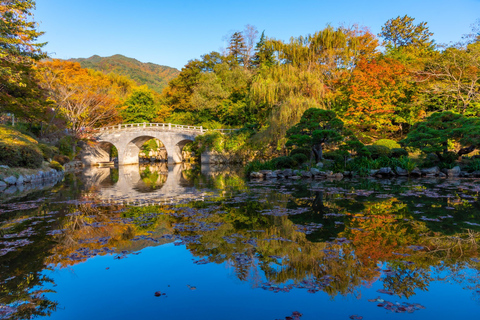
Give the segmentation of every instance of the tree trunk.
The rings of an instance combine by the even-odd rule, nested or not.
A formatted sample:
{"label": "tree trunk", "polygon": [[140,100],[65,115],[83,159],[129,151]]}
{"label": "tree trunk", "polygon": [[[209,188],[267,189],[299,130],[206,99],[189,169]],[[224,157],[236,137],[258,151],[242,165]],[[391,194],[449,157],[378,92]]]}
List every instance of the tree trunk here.
{"label": "tree trunk", "polygon": [[323,152],[322,145],[314,145],[312,148],[312,150],[315,156],[315,161],[316,163],[320,162],[323,158]]}
{"label": "tree trunk", "polygon": [[471,145],[473,146],[463,148],[458,151],[457,154],[459,157],[463,155],[468,154],[474,151],[477,147],[476,145]]}

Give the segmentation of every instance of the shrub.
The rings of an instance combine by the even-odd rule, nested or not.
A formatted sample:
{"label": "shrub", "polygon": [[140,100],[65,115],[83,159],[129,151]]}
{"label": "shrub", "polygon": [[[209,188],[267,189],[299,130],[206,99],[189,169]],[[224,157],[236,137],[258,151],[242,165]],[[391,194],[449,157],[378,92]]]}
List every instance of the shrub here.
{"label": "shrub", "polygon": [[480,171],[480,159],[476,158],[470,160],[465,167],[465,169],[469,172]]}
{"label": "shrub", "polygon": [[43,143],[39,143],[38,146],[42,152],[45,161],[53,158],[55,155],[59,153],[59,152],[58,148]]}
{"label": "shrub", "polygon": [[61,154],[62,154],[69,157],[69,158],[73,158],[74,154],[73,153],[73,147],[76,142],[75,141],[74,137],[70,136],[67,136],[63,137],[58,141],[57,146]]}
{"label": "shrub", "polygon": [[305,155],[307,158],[308,159],[310,158],[311,154],[312,151],[308,148],[295,148],[297,149],[293,149],[290,153],[290,156],[293,157],[294,155],[301,154]]}
{"label": "shrub", "polygon": [[273,159],[270,161],[275,169],[278,169],[291,168],[295,167],[295,162],[291,157],[285,156],[281,156],[283,157],[278,157]]}
{"label": "shrub", "polygon": [[51,161],[49,165],[49,166],[57,171],[63,171],[64,169],[63,167],[59,162],[55,161]]}
{"label": "shrub", "polygon": [[377,145],[370,145],[366,146],[366,147],[369,152],[370,152],[372,160],[373,159],[377,159],[382,156],[387,157],[391,156],[391,152],[389,148],[385,146]]}
{"label": "shrub", "polygon": [[391,156],[395,158],[399,158],[403,156],[404,157],[408,157],[409,154],[408,151],[402,148],[392,148],[391,151]]}
{"label": "shrub", "polygon": [[380,139],[373,143],[373,145],[380,146],[384,146],[390,149],[399,148],[401,148],[400,144],[393,140],[389,139]]}
{"label": "shrub", "polygon": [[273,165],[270,161],[264,162],[262,162],[258,160],[254,160],[254,161],[247,163],[245,167],[245,172],[247,175],[251,173],[252,172],[257,172],[261,170],[271,170],[275,169]]}
{"label": "shrub", "polygon": [[8,166],[15,167],[37,168],[41,166],[43,161],[43,156],[36,140],[19,132],[14,129],[0,126],[0,163]]}
{"label": "shrub", "polygon": [[302,164],[308,161],[309,159],[305,154],[301,153],[297,153],[293,155],[291,155],[292,160],[299,164]]}
{"label": "shrub", "polygon": [[63,166],[64,165],[70,161],[70,158],[66,156],[62,155],[55,155],[53,158],[53,160],[59,163]]}
{"label": "shrub", "polygon": [[345,158],[346,152],[344,151],[338,150],[334,150],[336,151],[329,151],[324,153],[323,156],[326,159],[332,160],[336,163],[341,163],[345,162]]}

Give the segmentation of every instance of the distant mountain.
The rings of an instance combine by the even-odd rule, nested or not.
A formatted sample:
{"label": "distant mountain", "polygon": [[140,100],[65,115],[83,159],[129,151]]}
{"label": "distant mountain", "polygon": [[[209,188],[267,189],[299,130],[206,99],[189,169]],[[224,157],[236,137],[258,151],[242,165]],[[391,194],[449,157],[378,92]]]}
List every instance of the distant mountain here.
{"label": "distant mountain", "polygon": [[87,58],[69,59],[69,61],[79,62],[83,68],[88,68],[104,72],[105,73],[114,73],[130,77],[132,79],[139,85],[146,85],[157,92],[161,93],[162,89],[167,86],[168,82],[179,74],[179,70],[166,66],[159,65],[152,63],[143,63],[135,59],[126,57],[122,55],[119,54],[108,57],[101,57],[97,55]]}

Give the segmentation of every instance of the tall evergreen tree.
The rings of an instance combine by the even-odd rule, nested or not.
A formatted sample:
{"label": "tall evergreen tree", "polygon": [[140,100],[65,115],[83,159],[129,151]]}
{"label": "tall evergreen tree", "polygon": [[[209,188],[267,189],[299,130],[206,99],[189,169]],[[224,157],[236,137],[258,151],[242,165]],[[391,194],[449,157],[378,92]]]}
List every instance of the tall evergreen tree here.
{"label": "tall evergreen tree", "polygon": [[236,31],[231,37],[229,47],[227,48],[229,55],[230,56],[234,58],[234,62],[238,64],[242,64],[245,53],[246,47],[244,38],[242,34],[243,33]]}

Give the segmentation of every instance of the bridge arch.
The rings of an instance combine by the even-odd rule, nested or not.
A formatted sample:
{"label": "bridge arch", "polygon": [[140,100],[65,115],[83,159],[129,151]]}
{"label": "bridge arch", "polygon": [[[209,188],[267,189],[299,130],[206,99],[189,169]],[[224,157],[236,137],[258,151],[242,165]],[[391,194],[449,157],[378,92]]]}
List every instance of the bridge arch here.
{"label": "bridge arch", "polygon": [[[164,145],[168,155],[168,164],[180,163],[183,161],[182,150],[187,142],[194,141],[196,136],[204,134],[207,130],[202,127],[200,127],[170,124],[148,123],[141,124],[122,124],[114,126],[96,129],[91,136],[99,142],[108,142],[114,145],[118,151],[118,164],[120,165],[140,163],[138,155],[143,144],[148,140],[154,138],[160,140]],[[99,162],[94,156],[86,157],[83,154],[83,161],[85,165],[89,166]],[[223,133],[228,133],[233,131],[233,129],[219,129],[215,131]]]}

